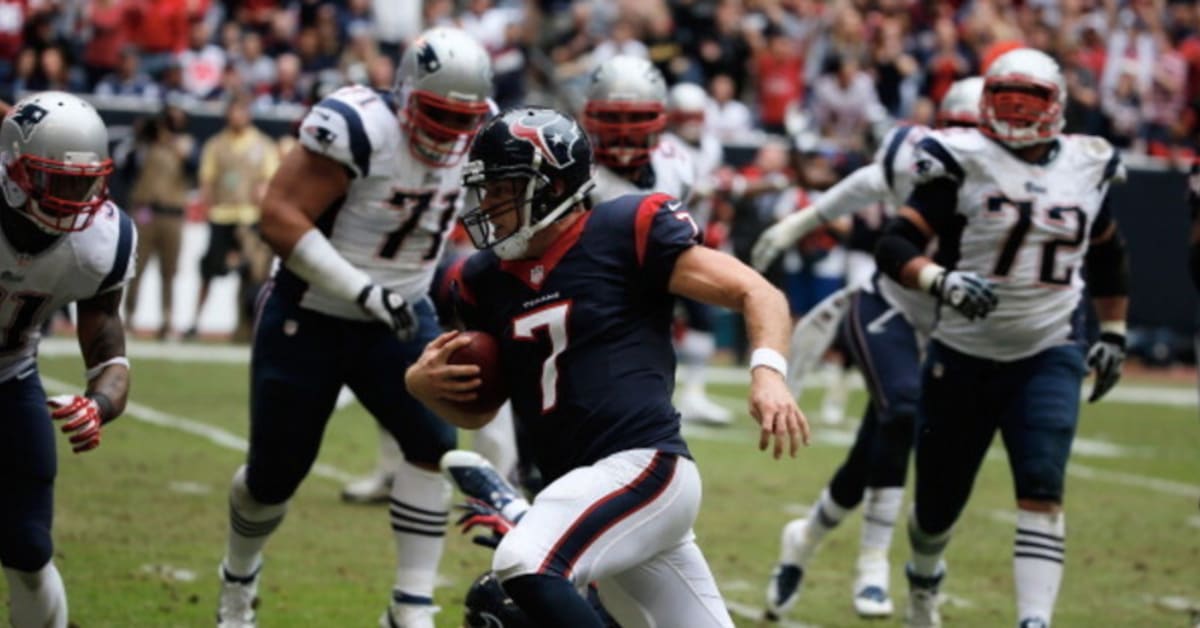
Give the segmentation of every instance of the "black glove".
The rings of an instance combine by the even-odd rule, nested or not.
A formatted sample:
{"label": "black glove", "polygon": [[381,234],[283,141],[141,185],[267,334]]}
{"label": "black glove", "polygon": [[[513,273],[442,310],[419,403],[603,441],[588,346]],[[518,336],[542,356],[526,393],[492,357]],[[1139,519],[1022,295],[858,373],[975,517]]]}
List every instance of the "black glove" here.
{"label": "black glove", "polygon": [[1096,375],[1091,394],[1088,399],[1089,403],[1096,402],[1115,386],[1120,379],[1122,367],[1125,357],[1125,338],[1123,334],[1111,332],[1103,332],[1089,350],[1086,361],[1088,368],[1094,370]]}
{"label": "black glove", "polygon": [[394,331],[401,341],[409,341],[415,337],[418,329],[418,321],[411,305],[401,296],[381,286],[374,284],[368,284],[360,293],[356,300],[359,305],[368,313]]}

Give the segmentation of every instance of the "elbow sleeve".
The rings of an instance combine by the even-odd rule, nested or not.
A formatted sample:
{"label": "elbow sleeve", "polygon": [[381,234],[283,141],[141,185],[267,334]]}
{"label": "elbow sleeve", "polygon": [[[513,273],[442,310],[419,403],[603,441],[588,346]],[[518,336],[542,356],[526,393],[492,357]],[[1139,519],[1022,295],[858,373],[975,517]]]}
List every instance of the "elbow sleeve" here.
{"label": "elbow sleeve", "polygon": [[911,222],[902,218],[895,218],[890,222],[876,245],[875,254],[876,262],[880,271],[897,281],[901,281],[901,271],[912,260],[922,255],[928,238]]}
{"label": "elbow sleeve", "polygon": [[1119,233],[1114,233],[1112,237],[1104,242],[1090,246],[1086,256],[1087,282],[1090,294],[1094,297],[1116,297],[1127,296],[1129,291],[1130,272],[1124,240]]}

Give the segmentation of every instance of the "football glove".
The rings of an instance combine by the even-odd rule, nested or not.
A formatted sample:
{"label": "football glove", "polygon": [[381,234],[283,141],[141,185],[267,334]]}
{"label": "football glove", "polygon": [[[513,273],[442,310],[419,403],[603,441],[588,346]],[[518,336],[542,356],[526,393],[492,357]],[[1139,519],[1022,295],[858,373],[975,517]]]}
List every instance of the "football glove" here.
{"label": "football glove", "polygon": [[795,245],[795,243],[821,225],[825,221],[813,206],[809,206],[780,220],[763,232],[754,244],[751,254],[751,261],[754,268],[764,273],[781,253]]}
{"label": "football glove", "polygon": [[928,290],[941,301],[947,303],[970,320],[985,318],[997,305],[997,298],[993,291],[991,282],[974,272],[956,271],[943,271],[934,280]]}
{"label": "football glove", "polygon": [[406,342],[413,339],[416,335],[418,328],[418,321],[411,305],[401,296],[381,286],[374,284],[369,284],[362,289],[357,299],[357,303],[369,314],[392,329],[400,340]]}
{"label": "football glove", "polygon": [[51,419],[64,422],[59,429],[65,434],[69,434],[69,440],[75,453],[85,452],[100,446],[102,418],[100,405],[93,399],[79,395],[58,395],[48,399],[47,403],[51,411]]}
{"label": "football glove", "polygon": [[1088,398],[1089,404],[1099,400],[1116,385],[1120,378],[1125,355],[1125,338],[1123,334],[1112,332],[1102,332],[1097,340],[1091,347],[1088,353],[1086,361],[1088,368],[1095,371],[1095,379],[1091,393]]}
{"label": "football glove", "polygon": [[515,522],[507,518],[498,510],[486,502],[476,498],[468,498],[467,503],[455,506],[464,512],[455,523],[460,526],[462,534],[466,534],[476,527],[481,527],[490,530],[491,535],[477,535],[472,539],[475,544],[490,548],[495,549],[506,534],[515,526]]}

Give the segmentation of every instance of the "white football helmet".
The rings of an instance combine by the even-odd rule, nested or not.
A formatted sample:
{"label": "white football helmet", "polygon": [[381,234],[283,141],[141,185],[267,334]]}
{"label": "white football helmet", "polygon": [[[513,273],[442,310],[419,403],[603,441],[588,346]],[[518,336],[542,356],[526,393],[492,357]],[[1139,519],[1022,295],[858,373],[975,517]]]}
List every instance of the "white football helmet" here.
{"label": "white football helmet", "polygon": [[476,40],[462,30],[446,27],[437,27],[424,32],[405,50],[397,70],[394,91],[397,105],[402,106],[401,120],[408,136],[413,155],[424,163],[437,167],[455,164],[468,152],[470,143],[490,113],[489,98],[492,92],[492,68],[489,54]]}
{"label": "white football helmet", "polygon": [[701,86],[691,83],[678,83],[669,91],[667,110],[670,127],[679,137],[693,144],[699,144],[704,131],[705,118],[708,102],[708,95]]}
{"label": "white football helmet", "polygon": [[954,82],[943,97],[936,118],[937,127],[958,126],[978,126],[985,81],[983,77],[973,76]]}
{"label": "white football helmet", "polygon": [[107,128],[96,109],[85,100],[66,92],[48,91],[29,96],[16,103],[0,125],[0,186],[6,203],[12,208],[22,212],[44,230],[53,233],[81,231],[90,225],[95,214],[108,198],[107,177],[114,169],[109,157]]}
{"label": "white football helmet", "polygon": [[591,136],[597,162],[611,167],[624,169],[635,168],[649,162],[651,152],[657,146],[661,132],[665,129],[667,92],[666,84],[659,70],[646,59],[628,56],[616,56],[600,65],[593,73],[581,122],[583,127]]}
{"label": "white football helmet", "polygon": [[1020,48],[1003,54],[994,61],[986,73],[981,111],[980,128],[984,133],[1013,148],[1026,147],[1046,142],[1058,135],[1065,124],[1064,113],[1066,105],[1066,84],[1059,65],[1047,54],[1031,48]]}

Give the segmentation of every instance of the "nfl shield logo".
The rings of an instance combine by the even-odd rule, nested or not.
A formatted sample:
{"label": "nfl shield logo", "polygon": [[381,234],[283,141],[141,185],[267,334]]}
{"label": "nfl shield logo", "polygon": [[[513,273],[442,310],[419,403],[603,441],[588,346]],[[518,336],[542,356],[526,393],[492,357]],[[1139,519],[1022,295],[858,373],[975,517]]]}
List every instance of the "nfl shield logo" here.
{"label": "nfl shield logo", "polygon": [[544,276],[544,267],[541,265],[537,265],[531,269],[530,274],[530,281],[535,284],[539,284],[543,282]]}

